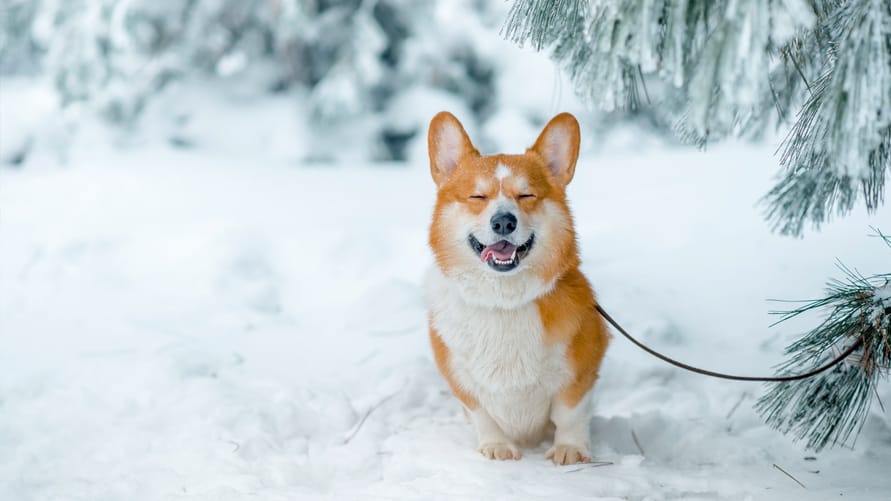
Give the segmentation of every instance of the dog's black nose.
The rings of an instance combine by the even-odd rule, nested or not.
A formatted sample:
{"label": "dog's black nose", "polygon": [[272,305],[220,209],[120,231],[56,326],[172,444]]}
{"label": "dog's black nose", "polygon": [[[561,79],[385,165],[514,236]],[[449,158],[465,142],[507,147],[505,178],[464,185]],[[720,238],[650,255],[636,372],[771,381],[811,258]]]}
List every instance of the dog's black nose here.
{"label": "dog's black nose", "polygon": [[490,220],[491,227],[494,232],[499,235],[507,235],[513,232],[517,226],[517,219],[513,214],[502,212],[500,213],[496,213]]}

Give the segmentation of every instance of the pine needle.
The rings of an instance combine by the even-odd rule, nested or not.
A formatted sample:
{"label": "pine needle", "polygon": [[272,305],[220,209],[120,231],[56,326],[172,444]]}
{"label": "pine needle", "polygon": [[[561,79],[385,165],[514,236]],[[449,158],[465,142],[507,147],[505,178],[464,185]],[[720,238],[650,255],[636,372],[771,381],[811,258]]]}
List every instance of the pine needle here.
{"label": "pine needle", "polygon": [[641,456],[645,456],[645,453],[643,448],[642,447],[635,431],[632,428],[631,432],[631,436],[635,445],[639,451],[641,455]]}
{"label": "pine needle", "polygon": [[[609,2],[586,0],[515,0],[501,34],[521,46],[529,42],[536,50],[550,50],[551,57],[567,71],[579,94],[593,106],[607,111],[639,109],[641,105],[657,105],[661,123],[675,123],[675,136],[703,149],[708,143],[730,136],[755,136],[773,122],[794,123],[782,147],[780,162],[784,169],[777,183],[761,200],[774,231],[799,237],[808,223],[816,228],[835,216],[848,214],[860,199],[871,213],[883,203],[885,176],[891,166],[891,91],[891,3],[878,0],[823,0],[804,2],[735,2],[727,0],[655,0],[644,2]],[[646,82],[662,83],[652,98]],[[792,107],[801,107],[797,114],[791,112]]]}
{"label": "pine needle", "polygon": [[796,478],[786,471],[786,470],[774,463],[773,466],[776,469],[780,471],[794,481],[803,488],[807,489],[805,485]]}
{"label": "pine needle", "polygon": [[865,420],[879,379],[887,374],[891,359],[891,274],[882,274],[865,277],[839,262],[838,267],[846,277],[828,282],[826,297],[808,302],[793,310],[773,312],[782,316],[780,322],[817,310],[829,311],[823,322],[789,346],[785,352],[792,357],[779,367],[778,374],[791,373],[819,365],[833,357],[841,345],[849,345],[852,339],[861,338],[862,346],[843,362],[826,372],[808,380],[770,384],[768,392],[759,399],[755,407],[769,425],[785,433],[792,433],[796,440],[806,440],[807,447],[818,451],[828,445],[843,445],[850,439],[855,440]]}

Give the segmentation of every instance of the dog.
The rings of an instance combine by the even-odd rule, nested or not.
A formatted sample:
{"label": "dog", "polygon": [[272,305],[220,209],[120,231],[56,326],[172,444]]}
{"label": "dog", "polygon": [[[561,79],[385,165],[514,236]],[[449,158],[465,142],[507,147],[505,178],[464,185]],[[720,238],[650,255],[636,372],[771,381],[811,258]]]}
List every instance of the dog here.
{"label": "dog", "polygon": [[594,309],[596,296],[581,270],[572,216],[566,200],[566,187],[574,175],[580,141],[579,122],[569,113],[558,114],[546,125],[534,144],[523,154],[481,155],[471,142],[461,123],[449,112],[439,112],[431,121],[427,135],[431,174],[438,190],[428,241],[436,261],[425,278],[425,293],[429,316],[429,336],[436,365],[476,429],[479,451],[489,459],[521,459],[520,448],[538,445],[553,431],[554,441],[545,456],[560,465],[589,461],[590,396],[611,335]]}

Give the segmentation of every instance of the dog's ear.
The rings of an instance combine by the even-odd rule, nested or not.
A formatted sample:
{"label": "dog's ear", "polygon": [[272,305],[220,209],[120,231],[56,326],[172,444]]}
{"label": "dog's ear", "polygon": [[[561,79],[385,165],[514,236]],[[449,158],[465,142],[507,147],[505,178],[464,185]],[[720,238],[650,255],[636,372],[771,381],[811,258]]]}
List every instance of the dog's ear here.
{"label": "dog's ear", "polygon": [[539,154],[545,162],[559,183],[565,186],[572,180],[579,152],[580,138],[579,124],[573,115],[564,112],[556,116],[549,121],[530,150]]}
{"label": "dog's ear", "polygon": [[435,115],[431,121],[428,133],[428,149],[430,160],[431,175],[438,187],[442,185],[464,155],[478,155],[479,153],[472,144],[462,125],[455,116],[448,112],[443,111]]}

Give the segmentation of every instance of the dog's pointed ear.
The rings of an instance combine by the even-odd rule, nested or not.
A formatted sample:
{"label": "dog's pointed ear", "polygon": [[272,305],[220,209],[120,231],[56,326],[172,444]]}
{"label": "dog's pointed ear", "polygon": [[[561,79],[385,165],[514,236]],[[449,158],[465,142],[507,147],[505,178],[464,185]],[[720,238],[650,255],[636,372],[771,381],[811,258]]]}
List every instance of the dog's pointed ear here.
{"label": "dog's pointed ear", "polygon": [[428,149],[430,160],[431,175],[438,187],[442,185],[464,155],[479,155],[478,151],[474,147],[459,120],[449,112],[443,111],[435,115],[431,121],[428,133]]}
{"label": "dog's pointed ear", "polygon": [[535,143],[530,149],[540,155],[547,165],[558,182],[564,186],[572,180],[579,152],[580,138],[580,130],[578,122],[573,115],[564,112],[551,119],[544,128]]}

